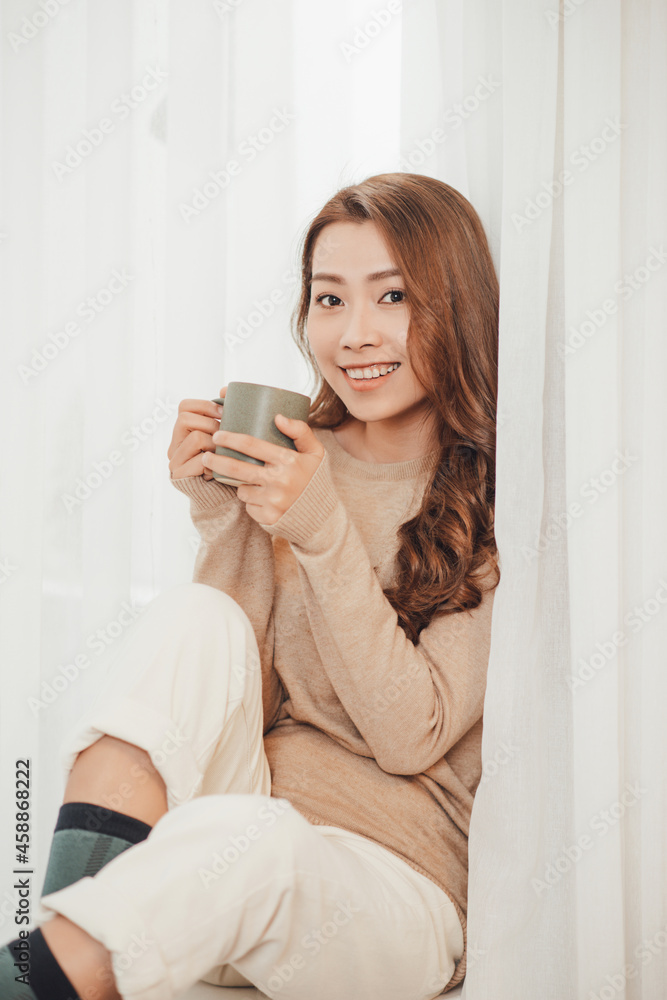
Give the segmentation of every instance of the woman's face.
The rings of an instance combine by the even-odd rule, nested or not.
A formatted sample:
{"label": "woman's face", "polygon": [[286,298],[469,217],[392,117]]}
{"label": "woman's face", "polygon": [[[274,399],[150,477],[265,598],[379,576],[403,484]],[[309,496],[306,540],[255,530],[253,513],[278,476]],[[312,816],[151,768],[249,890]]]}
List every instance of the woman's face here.
{"label": "woman's face", "polygon": [[[311,297],[307,321],[307,333],[312,350],[324,378],[344,403],[352,416],[363,422],[386,420],[397,426],[423,414],[426,395],[409,364],[406,347],[409,313],[403,277],[396,272],[397,267],[376,225],[367,221],[362,223],[344,222],[331,223],[322,230],[316,241],[313,257]],[[375,362],[386,364],[399,363],[399,367],[390,373],[376,377],[352,378],[343,369],[356,369],[355,375],[373,376],[374,371],[367,368]]]}

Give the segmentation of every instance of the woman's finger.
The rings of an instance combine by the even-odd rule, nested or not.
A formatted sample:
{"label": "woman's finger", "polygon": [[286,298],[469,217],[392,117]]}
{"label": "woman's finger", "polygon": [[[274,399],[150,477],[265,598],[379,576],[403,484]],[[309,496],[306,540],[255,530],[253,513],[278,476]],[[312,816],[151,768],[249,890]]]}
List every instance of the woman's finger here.
{"label": "woman's finger", "polygon": [[248,485],[265,486],[265,480],[261,472],[263,467],[227,456],[207,453],[201,457],[204,466],[218,473],[241,481]]}
{"label": "woman's finger", "polygon": [[[202,459],[203,454],[208,451],[215,452],[216,445],[212,441],[212,434],[219,429],[222,412],[222,406],[213,400],[184,399],[179,405],[178,413],[167,454],[171,474],[175,478],[200,475],[208,481],[214,478],[212,472],[204,466]],[[220,399],[224,399],[226,387],[222,387]]]}
{"label": "woman's finger", "polygon": [[167,458],[172,459],[177,449],[193,430],[200,430],[210,435],[218,429],[220,424],[220,414],[210,415],[210,408],[216,409],[216,405],[211,401],[183,401],[206,404],[207,413],[202,413],[197,410],[181,409],[175,423],[170,444],[167,453]]}
{"label": "woman's finger", "polygon": [[201,476],[205,469],[203,463],[203,452],[200,452],[187,461],[176,465],[170,464],[169,468],[174,479],[178,479],[195,476]]}
{"label": "woman's finger", "polygon": [[[180,477],[179,469],[184,466],[192,467],[188,464],[194,458],[196,458],[206,452],[215,452],[215,446],[212,441],[211,436],[201,431],[192,431],[181,443],[172,454],[169,465],[170,470],[178,477]],[[201,474],[203,467],[203,463],[197,472],[189,474],[193,475]]]}
{"label": "woman's finger", "polygon": [[184,399],[179,403],[178,410],[179,415],[184,412],[200,413],[206,416],[218,416],[217,404],[211,400],[191,399]]}
{"label": "woman's finger", "polygon": [[230,449],[260,460],[267,464],[281,465],[293,460],[288,457],[297,453],[292,449],[283,447],[248,434],[226,431],[217,431],[222,436],[214,441],[214,445],[221,445]]}
{"label": "woman's finger", "polygon": [[184,412],[177,420],[175,424],[171,442],[168,451],[168,457],[172,457],[173,453],[188,436],[192,432],[197,430],[206,433],[210,436],[219,429],[219,420],[209,418],[202,415],[189,412]]}

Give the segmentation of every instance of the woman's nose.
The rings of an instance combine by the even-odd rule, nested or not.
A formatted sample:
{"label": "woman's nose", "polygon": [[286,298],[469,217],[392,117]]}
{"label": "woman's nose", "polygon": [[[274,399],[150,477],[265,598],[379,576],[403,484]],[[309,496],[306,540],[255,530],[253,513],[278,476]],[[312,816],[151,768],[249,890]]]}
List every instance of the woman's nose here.
{"label": "woman's nose", "polygon": [[366,345],[376,345],[381,342],[382,338],[380,331],[376,328],[370,309],[360,306],[356,306],[348,311],[345,316],[346,322],[345,329],[341,337],[341,345],[357,350]]}

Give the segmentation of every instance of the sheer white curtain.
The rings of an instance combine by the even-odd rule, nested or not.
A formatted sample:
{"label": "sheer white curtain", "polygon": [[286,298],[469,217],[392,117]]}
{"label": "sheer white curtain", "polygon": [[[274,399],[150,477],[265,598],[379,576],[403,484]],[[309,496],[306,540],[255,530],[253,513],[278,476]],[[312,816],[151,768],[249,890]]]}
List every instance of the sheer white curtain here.
{"label": "sheer white curtain", "polygon": [[[484,772],[470,822],[469,961],[463,996],[471,1000],[540,997],[594,1000],[656,1000],[667,995],[667,741],[663,720],[667,694],[667,532],[664,497],[667,492],[665,308],[667,304],[666,177],[667,9],[661,0],[550,3],[453,1],[418,4],[405,20],[404,57],[416,63],[421,39],[429,38],[429,71],[413,82],[410,100],[423,114],[403,140],[415,154],[434,149],[417,167],[459,187],[479,209],[489,233],[501,284],[496,530],[503,576],[495,601],[484,731]],[[439,88],[431,38],[437,33]]]}
{"label": "sheer white curtain", "polygon": [[309,218],[340,185],[395,166],[399,148],[400,14],[396,11],[373,44],[356,48],[352,39],[373,13],[373,3],[308,4],[305,0],[211,0],[196,4],[155,0],[63,4],[5,0],[0,7],[2,180],[0,222],[2,357],[0,523],[0,802],[0,940],[10,939],[18,893],[13,889],[15,760],[31,759],[31,860],[35,869],[33,899],[38,897],[63,786],[54,749],[99,688],[99,652],[117,640],[148,601],[165,588],[190,579],[198,539],[182,496],[169,485],[166,453],[181,398],[212,398],[232,379],[266,382],[309,393],[309,376],[287,327],[298,278],[297,242]]}
{"label": "sheer white curtain", "polygon": [[[166,451],[181,398],[214,396],[232,379],[269,382],[309,393],[312,387],[287,329],[296,287],[297,243],[307,220],[337,187],[376,172],[401,169],[437,175],[469,196],[485,223],[501,282],[497,524],[503,578],[496,596],[484,735],[484,777],[477,794],[470,833],[469,965],[463,993],[472,1000],[539,997],[653,1000],[665,996],[667,957],[664,728],[667,571],[664,372],[665,230],[667,12],[663,0],[563,0],[559,18],[556,0],[411,0],[407,3],[217,0],[189,6],[170,0],[64,5],[5,0],[0,8],[2,183],[0,219],[2,346],[0,529],[0,796],[11,804],[16,760],[31,758],[35,895],[40,887],[62,788],[54,747],[93,696],[101,678],[95,660],[157,592],[191,577],[197,539],[181,497],[168,484]],[[4,808],[0,842],[0,933],[9,939],[15,906],[12,810]]]}

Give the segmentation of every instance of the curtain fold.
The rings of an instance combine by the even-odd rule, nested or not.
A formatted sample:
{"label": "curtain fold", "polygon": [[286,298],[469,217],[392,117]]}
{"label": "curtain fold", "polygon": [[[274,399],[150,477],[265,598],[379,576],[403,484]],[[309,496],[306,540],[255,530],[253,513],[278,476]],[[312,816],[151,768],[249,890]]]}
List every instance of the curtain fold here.
{"label": "curtain fold", "polygon": [[[394,2],[389,20],[380,26],[371,0],[315,5],[302,0],[213,0],[193,6],[169,0],[97,4],[4,0],[0,6],[0,142],[0,314],[2,321],[0,532],[0,797],[12,802],[15,760],[29,756],[33,766],[32,850],[36,895],[42,882],[63,788],[56,749],[101,684],[99,653],[116,643],[150,600],[164,589],[191,578],[198,539],[182,497],[169,484],[167,451],[181,399],[214,397],[231,380],[258,381],[311,393],[309,373],[290,336],[289,321],[297,289],[299,240],[309,218],[342,183],[393,167],[399,142],[401,15]],[[9,864],[0,871],[0,932],[8,938],[18,897]],[[13,857],[13,826],[7,810],[0,825],[0,854]]]}
{"label": "curtain fold", "polygon": [[[511,0],[500,5],[444,3],[438,10],[441,68],[450,93],[478,75],[487,55],[500,83],[497,99],[474,107],[464,131],[467,194],[485,221],[501,284],[496,526],[503,578],[496,594],[485,714],[482,781],[476,795],[470,831],[469,962],[463,997],[500,999],[533,996],[652,1000],[665,995],[667,982],[666,761],[664,726],[660,725],[667,689],[664,667],[667,545],[663,499],[667,482],[665,435],[665,230],[667,221],[664,126],[667,19],[664,5],[656,2],[541,5]],[[421,166],[452,184],[458,167],[444,155]],[[502,28],[495,52],[490,44],[495,18]],[[464,52],[463,68],[449,57],[451,52]],[[424,25],[432,12],[423,5]]]}

